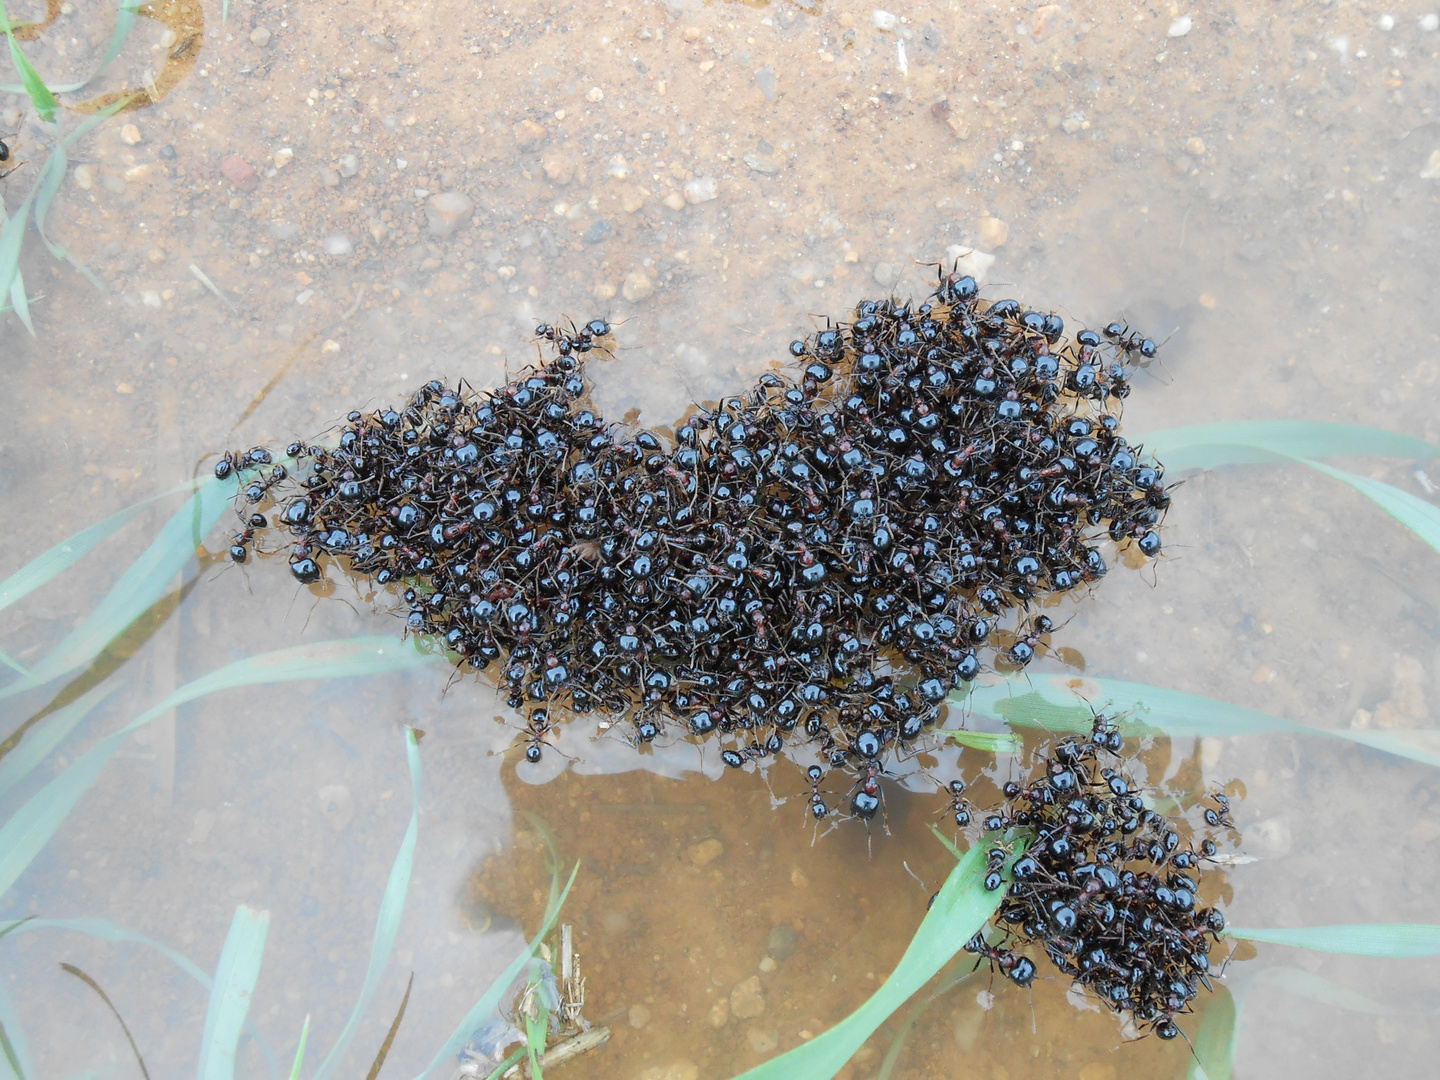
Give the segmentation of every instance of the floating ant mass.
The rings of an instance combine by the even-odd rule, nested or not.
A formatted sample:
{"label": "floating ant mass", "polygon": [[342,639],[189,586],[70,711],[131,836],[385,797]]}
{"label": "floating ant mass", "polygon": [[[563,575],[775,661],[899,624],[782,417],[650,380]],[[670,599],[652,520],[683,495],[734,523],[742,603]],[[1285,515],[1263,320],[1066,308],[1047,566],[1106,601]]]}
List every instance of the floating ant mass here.
{"label": "floating ant mass", "polygon": [[[225,454],[214,468],[221,480],[238,474],[239,505],[291,534],[290,570],[300,583],[316,582],[331,561],[405,594],[405,632],[435,636],[469,669],[503,665],[500,681],[512,706],[546,710],[553,726],[557,707],[614,712],[636,746],[670,735],[718,739],[725,764],[737,768],[778,753],[799,726],[830,763],[856,779],[849,814],[867,820],[880,810],[879,784],[891,754],[911,752],[955,688],[978,677],[988,650],[1024,667],[1053,626],[1026,611],[1050,595],[1086,588],[1108,571],[1095,542],[1109,534],[1151,556],[1160,553],[1158,527],[1168,502],[1161,469],[1118,433],[1118,404],[1091,330],[1067,342],[1062,318],[1006,300],[984,303],[972,278],[951,273],[924,304],[872,299],[789,349],[799,371],[765,373],[748,392],[691,414],[669,439],[607,423],[587,407],[583,361],[612,342],[607,321],[536,327],[549,359],[488,394],[428,381],[402,407],[350,412],[333,447],[293,442],[281,464],[263,447]],[[231,547],[247,550],[267,527],[248,524]],[[1072,390],[1077,372],[1091,368],[1084,393]],[[1012,615],[1019,630],[997,633]]]}

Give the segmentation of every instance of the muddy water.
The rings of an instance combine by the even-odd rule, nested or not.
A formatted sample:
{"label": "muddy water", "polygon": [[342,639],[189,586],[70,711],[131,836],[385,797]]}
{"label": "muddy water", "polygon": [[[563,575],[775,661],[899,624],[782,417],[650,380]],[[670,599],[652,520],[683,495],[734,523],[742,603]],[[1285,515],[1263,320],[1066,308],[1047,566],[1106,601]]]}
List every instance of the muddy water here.
{"label": "muddy water", "polygon": [[[235,3],[146,14],[95,94],[155,86],[157,102],[112,120],[75,146],[47,231],[106,283],[102,295],[27,236],[23,261],[37,337],[4,315],[2,357],[14,413],[0,440],[1,573],[105,515],[190,476],[207,452],[320,431],[351,407],[394,401],[434,374],[491,385],[533,358],[533,322],[603,314],[619,326],[617,358],[593,372],[603,413],[660,425],[776,363],[788,341],[867,295],[923,293],[933,264],[979,248],[992,296],[1011,295],[1093,326],[1119,315],[1168,343],[1127,404],[1127,433],[1218,419],[1302,418],[1371,424],[1439,441],[1434,293],[1440,135],[1433,78],[1440,40],[1424,4],[902,5],[887,32],[859,5]],[[672,756],[640,757],[612,739],[566,743],[574,765],[542,786],[514,776],[516,721],[490,687],[422,671],[226,694],[185,706],[127,746],[3,902],[6,915],[103,916],[213,966],[237,902],[269,909],[273,926],[251,1017],[285,1062],[312,1013],[312,1053],[329,1049],[359,991],[380,896],[409,811],[401,727],[424,727],[425,780],[415,877],[396,951],[343,1069],[367,1068],[413,969],[416,988],[386,1069],[418,1071],[534,925],[544,871],[517,806],[542,816],[583,869],[568,909],[589,978],[587,1014],[616,1028],[614,1044],[570,1071],[600,1077],[727,1076],[822,1029],[857,1004],[898,958],[945,866],[929,831],[937,800],[887,792],[889,833],[849,827],[811,843],[795,769],[706,780]],[[1440,686],[1435,553],[1354,492],[1310,471],[1272,468],[1201,476],[1177,491],[1163,560],[1153,573],[1113,573],[1072,615],[1060,638],[1097,674],[1196,691],[1318,726],[1429,727]],[[1159,747],[1165,760],[1244,780],[1248,863],[1229,873],[1234,923],[1435,922],[1437,786],[1427,767],[1286,735]],[[130,1075],[129,1049],[97,998],[55,963],[77,963],[108,989],[157,1076],[194,1069],[205,995],[152,950],[48,930],[6,941],[5,983],[40,1075]],[[115,693],[6,805],[14,807],[86,746],[180,683],[267,648],[399,629],[384,598],[342,581],[324,598],[297,591],[273,561],[243,570],[193,567],[180,609],[111,676]],[[1420,1075],[1436,1049],[1422,1012],[1440,991],[1434,963],[1366,961],[1265,947],[1226,981],[1263,966],[1298,968],[1378,1000],[1382,1015],[1346,1012],[1260,985],[1245,1004],[1236,1068],[1248,1076]],[[979,975],[933,1004],[917,1022],[894,1076],[1183,1076],[1185,1044],[1122,1043],[1116,1022],[1068,1000],[1058,979],[1027,994]],[[26,663],[58,641],[141,551],[160,512],[6,613],[3,648]],[[24,47],[51,82],[83,78],[103,54],[112,26],[107,5],[78,0]],[[13,213],[48,155],[45,130],[5,113],[0,129],[26,168],[0,183]],[[1352,464],[1423,498],[1434,490],[1412,461]],[[717,1004],[754,976],[765,1008],[715,1026]],[[848,1069],[869,1080],[890,1042],[883,1031]],[[793,930],[793,951],[762,972],[773,930]],[[47,700],[34,693],[7,707],[7,730]],[[239,1067],[259,1076],[264,1056],[247,1040]],[[998,766],[967,752],[967,776]]]}

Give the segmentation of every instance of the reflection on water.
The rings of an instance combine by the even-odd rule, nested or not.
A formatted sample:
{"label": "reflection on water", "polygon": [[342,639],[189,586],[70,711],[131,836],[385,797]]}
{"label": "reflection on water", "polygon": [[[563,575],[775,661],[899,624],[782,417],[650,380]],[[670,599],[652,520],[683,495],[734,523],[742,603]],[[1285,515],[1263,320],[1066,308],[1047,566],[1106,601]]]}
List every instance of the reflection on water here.
{"label": "reflection on water", "polygon": [[[161,103],[110,122],[75,148],[48,230],[107,284],[102,296],[27,236],[23,262],[37,338],[4,315],[2,356],[18,410],[0,441],[4,573],[104,515],[186,478],[205,452],[315,432],[358,402],[392,402],[432,374],[492,385],[533,357],[533,323],[601,314],[619,326],[619,358],[594,373],[601,412],[668,424],[683,406],[744,386],[798,335],[882,286],[918,294],[934,263],[975,246],[989,256],[990,289],[1095,325],[1118,314],[1169,343],[1126,405],[1129,434],[1185,423],[1283,416],[1372,424],[1440,441],[1433,405],[1437,335],[1429,320],[1440,138],[1429,75],[1440,41],[1422,6],[1177,7],[912,5],[883,31],[860,5],[644,3],[375,6],[267,1],[209,10],[194,69]],[[418,1069],[534,926],[542,870],[511,823],[511,802],[539,813],[585,866],[565,914],[579,932],[593,1003],[621,1034],[582,1068],[627,1079],[684,1062],[719,1078],[834,1021],[888,971],[914,928],[934,887],[947,858],[925,829],[937,799],[887,791],[890,836],[841,831],[812,846],[799,798],[777,808],[754,776],[593,775],[584,739],[562,748],[586,761],[539,787],[512,783],[518,722],[491,688],[428,671],[229,693],[184,706],[115,761],[4,901],[6,914],[103,915],[213,965],[236,902],[270,909],[273,929],[251,1015],[285,1061],[311,1011],[314,1052],[337,1035],[362,979],[377,903],[409,813],[401,725],[429,730],[417,870],[396,955],[344,1068],[367,1067],[414,969],[417,986],[388,1066]],[[1178,491],[1157,573],[1107,578],[1064,632],[1094,673],[1196,691],[1317,725],[1425,726],[1439,688],[1434,553],[1353,493],[1316,474],[1276,468],[1196,477]],[[1365,921],[1432,922],[1440,814],[1428,769],[1290,736],[1178,742],[1166,759],[1204,779],[1244,778],[1240,823],[1256,862],[1231,871],[1233,921],[1258,927]],[[127,1046],[92,993],[55,966],[64,959],[92,973],[120,1007],[155,1075],[193,1069],[205,998],[155,953],[47,930],[7,939],[6,981],[40,1074],[133,1069]],[[75,734],[80,748],[187,680],[271,647],[395,629],[399,622],[345,582],[319,604],[267,564],[203,573],[173,617],[112,678],[118,690]],[[1184,1045],[1121,1044],[1114,1021],[1070,1003],[1057,979],[1027,994],[982,973],[928,1009],[895,1075],[953,1076],[958,1056],[981,1077],[1183,1075]],[[1273,1076],[1418,1075],[1434,1035],[1404,1015],[1349,1014],[1261,986],[1245,1004],[1240,1067]],[[5,649],[26,664],[62,637],[139,553],[160,518],[118,534],[85,562],[5,612]],[[1440,977],[1433,963],[1368,961],[1264,947],[1256,964],[1297,966],[1392,1006],[1434,997]],[[79,2],[25,48],[47,79],[82,78],[110,38],[106,5]],[[144,18],[104,90],[139,85],[178,44]],[[0,129],[26,158],[43,161],[47,134],[5,98]],[[1423,464],[1375,460],[1359,469],[1429,498]],[[12,808],[75,757],[67,745],[6,799]],[[25,170],[0,183],[12,212],[35,181]],[[884,1031],[850,1075],[870,1080],[888,1044]],[[46,700],[33,693],[8,710],[6,733]],[[803,795],[803,779],[775,771],[776,796]],[[594,744],[635,767],[649,762],[612,742]],[[776,956],[772,933],[794,930],[791,955]],[[248,1046],[242,1072],[264,1068]]]}

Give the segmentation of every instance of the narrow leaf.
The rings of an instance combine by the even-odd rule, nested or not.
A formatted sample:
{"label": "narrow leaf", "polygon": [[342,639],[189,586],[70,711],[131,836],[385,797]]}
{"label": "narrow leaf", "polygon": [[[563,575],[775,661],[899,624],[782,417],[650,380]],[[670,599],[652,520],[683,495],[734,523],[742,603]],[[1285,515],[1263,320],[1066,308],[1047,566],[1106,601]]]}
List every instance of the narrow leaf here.
{"label": "narrow leaf", "polygon": [[338,1066],[355,1034],[388,962],[399,928],[411,873],[418,832],[421,786],[421,765],[414,727],[406,729],[406,742],[412,789],[412,816],[393,865],[377,918],[369,963],[359,996],[350,1017],[333,1047],[315,1074],[314,1080],[326,1080]]}
{"label": "narrow leaf", "polygon": [[300,1071],[304,1058],[310,1027],[311,1015],[307,1013],[303,1023],[300,1037],[289,1080],[299,1080]]}
{"label": "narrow leaf", "polygon": [[238,1043],[247,1016],[254,987],[261,967],[270,918],[268,911],[254,909],[242,904],[237,907],[219,962],[202,1035],[198,1073],[199,1080],[233,1080]]}
{"label": "narrow leaf", "polygon": [[134,731],[184,703],[223,689],[299,680],[370,675],[436,662],[441,657],[420,653],[413,643],[397,643],[391,638],[371,637],[294,647],[238,661],[184,685],[118,731],[101,740],[31,798],[0,828],[0,895],[7,891],[56,831],[97,776]]}
{"label": "narrow leaf", "polygon": [[976,844],[953,869],[896,968],[872,997],[845,1019],[817,1037],[742,1074],[736,1080],[830,1080],[880,1024],[935,975],[994,915],[1006,892],[1002,889],[987,893],[983,886],[986,864],[985,847]]}
{"label": "narrow leaf", "polygon": [[1225,930],[1226,934],[1235,937],[1326,952],[1385,958],[1413,958],[1440,955],[1440,925],[1422,924],[1383,924],[1344,924],[1312,927],[1261,929],[1230,927]]}
{"label": "narrow leaf", "polygon": [[397,1013],[391,1025],[367,1076],[366,1080],[376,1080],[385,1061],[403,1019],[413,985],[414,975],[412,970]]}
{"label": "narrow leaf", "polygon": [[1314,469],[1351,486],[1367,496],[1395,519],[1410,529],[1434,549],[1440,552],[1440,507],[1391,485],[1313,461],[1297,459]]}
{"label": "narrow leaf", "polygon": [[13,34],[7,26],[6,33],[13,62],[21,78],[21,84],[28,95],[33,106],[42,119],[48,123],[54,123],[58,103],[53,94],[20,48]]}
{"label": "narrow leaf", "polygon": [[1017,734],[1006,732],[995,733],[971,731],[960,729],[936,728],[936,734],[967,747],[995,754],[1012,754],[1019,753],[1023,746],[1023,740]]}
{"label": "narrow leaf", "polygon": [[1230,1080],[1238,1036],[1237,1003],[1226,986],[1217,983],[1213,993],[1206,998],[1200,1024],[1192,1043],[1193,1055],[1187,1075],[1188,1080]]}
{"label": "narrow leaf", "polygon": [[1372,1015],[1394,1014],[1397,1010],[1308,971],[1290,966],[1277,966],[1260,969],[1251,980],[1251,986],[1265,985],[1272,986],[1298,997],[1349,1011]]}
{"label": "narrow leaf", "polygon": [[82,981],[96,993],[107,1007],[120,1025],[136,1059],[144,1080],[150,1080],[148,1070],[133,1036],[118,1010],[105,992],[93,978],[77,966],[61,962],[61,968]]}
{"label": "narrow leaf", "polygon": [[[102,684],[74,701],[39,720],[17,744],[13,744],[0,762],[0,795],[5,794],[26,776],[59,745],[90,712],[113,692],[116,686]],[[18,734],[13,733],[7,743]]]}
{"label": "narrow leaf", "polygon": [[1383,456],[1424,459],[1440,455],[1440,448],[1414,437],[1371,427],[1292,420],[1270,420],[1210,424],[1170,428],[1143,435],[1143,445],[1171,471],[1206,470],[1226,465],[1349,456]]}
{"label": "narrow leaf", "polygon": [[[81,81],[55,85],[51,89],[56,93],[69,93],[82,89],[102,73],[120,52],[129,34],[135,25],[136,15],[140,7],[144,6],[144,0],[120,0],[116,26],[110,45],[90,75]],[[25,92],[24,86],[15,84],[2,84],[0,90],[15,93]]]}

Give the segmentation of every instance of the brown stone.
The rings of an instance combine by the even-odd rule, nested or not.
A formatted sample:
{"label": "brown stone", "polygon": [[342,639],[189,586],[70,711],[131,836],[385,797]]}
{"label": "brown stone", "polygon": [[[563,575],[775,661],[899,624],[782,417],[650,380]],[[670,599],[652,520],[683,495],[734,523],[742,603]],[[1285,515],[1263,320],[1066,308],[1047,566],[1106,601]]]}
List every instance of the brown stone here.
{"label": "brown stone", "polygon": [[220,168],[222,175],[236,186],[247,192],[255,190],[259,182],[259,178],[255,169],[241,157],[237,155],[229,155],[222,160]]}

